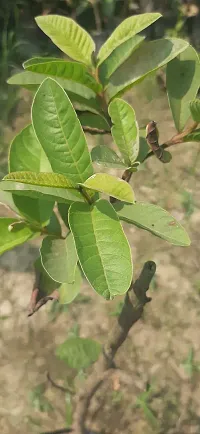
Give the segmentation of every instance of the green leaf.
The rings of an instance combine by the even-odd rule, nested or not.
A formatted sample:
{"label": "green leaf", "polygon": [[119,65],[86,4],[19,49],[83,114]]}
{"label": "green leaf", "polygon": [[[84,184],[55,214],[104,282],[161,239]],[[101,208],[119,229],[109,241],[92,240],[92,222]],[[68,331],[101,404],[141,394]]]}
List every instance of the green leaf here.
{"label": "green leaf", "polygon": [[124,20],[114,31],[108,39],[103,45],[100,50],[98,55],[99,63],[100,64],[111,54],[114,49],[128,40],[138,33],[139,33],[143,30],[161,17],[161,13],[148,13],[139,15],[132,16]]}
{"label": "green leaf", "polygon": [[0,191],[0,203],[11,209],[11,210],[17,214],[20,214],[19,210],[15,204],[14,202],[12,193],[4,191]]}
{"label": "green leaf", "polygon": [[133,205],[123,205],[119,203],[114,204],[114,207],[118,214],[120,219],[133,224],[152,233],[157,236],[175,245],[180,246],[190,246],[190,240],[188,235],[183,227],[178,223],[174,217],[170,215],[167,211],[158,206],[147,203],[138,202]]}
{"label": "green leaf", "polygon": [[68,304],[72,302],[76,297],[78,294],[79,293],[81,284],[82,278],[81,272],[78,266],[78,264],[75,269],[74,280],[74,282],[70,283],[66,282],[62,284],[59,288],[59,300],[60,304]]}
{"label": "green leaf", "polygon": [[39,186],[54,187],[62,188],[67,189],[73,189],[75,188],[75,184],[65,176],[60,174],[54,173],[50,173],[46,172],[39,173],[23,171],[18,171],[20,172],[14,172],[10,173],[3,178],[3,180],[20,182]]}
{"label": "green leaf", "polygon": [[130,185],[125,181],[112,175],[104,173],[97,173],[92,176],[85,181],[84,183],[80,184],[81,185],[88,189],[104,193],[108,195],[116,198],[122,201],[133,203],[134,201],[134,194],[132,189]]}
{"label": "green leaf", "polygon": [[136,159],[139,151],[139,128],[136,120],[135,113],[132,107],[125,101],[121,99],[117,98],[110,103],[108,110],[114,125],[111,130],[112,136],[121,153],[121,154],[124,159],[127,166],[131,166]]}
{"label": "green leaf", "polygon": [[101,352],[101,345],[97,342],[91,339],[84,338],[78,337],[73,337],[68,339],[62,344],[58,346],[56,350],[56,354],[60,359],[65,361],[69,367],[75,369],[79,370],[84,369],[88,367],[97,360]]}
{"label": "green leaf", "polygon": [[58,210],[63,221],[67,227],[69,226],[68,223],[68,216],[69,208],[71,204],[58,203]]}
{"label": "green leaf", "polygon": [[97,162],[96,163],[105,167],[114,168],[121,168],[125,170],[126,166],[120,158],[112,149],[107,146],[103,145],[101,145],[93,148],[91,152],[91,157],[93,162]]}
{"label": "green leaf", "polygon": [[83,202],[84,200],[81,194],[77,191],[72,189],[68,189],[52,187],[44,187],[35,185],[31,185],[12,181],[2,181],[0,184],[0,191],[6,191],[11,192],[21,196],[27,196],[33,198],[43,199],[46,201],[54,201],[66,203],[70,203],[74,201],[78,201]]}
{"label": "green leaf", "polygon": [[195,99],[195,100],[190,102],[190,110],[192,117],[194,121],[199,123],[200,121],[200,99]]}
{"label": "green leaf", "polygon": [[46,228],[48,233],[52,235],[57,237],[61,237],[62,232],[61,228],[60,223],[56,214],[54,213],[56,212],[52,212],[52,213],[48,226]]}
{"label": "green leaf", "polygon": [[45,16],[40,16],[36,18],[36,23],[41,29],[52,41],[56,46],[70,57],[87,65],[92,65],[92,53],[95,52],[95,45],[93,40],[87,32],[74,21],[71,19],[63,16],[55,15],[47,15]]}
{"label": "green leaf", "polygon": [[33,125],[36,135],[42,146],[51,164],[53,171],[65,175],[74,182],[84,182],[93,172],[90,156],[87,146],[86,140],[77,116],[68,97],[60,85],[54,80],[47,78],[41,85],[35,96],[32,108],[32,117]]}
{"label": "green leaf", "polygon": [[106,90],[107,95],[110,100],[112,97],[121,95],[135,84],[145,78],[145,76],[162,67],[169,62],[188,47],[188,42],[177,38],[167,38],[148,42],[144,42],[141,47],[135,50],[132,54],[114,73],[110,78]]}
{"label": "green leaf", "polygon": [[183,129],[187,121],[190,116],[190,107],[189,102],[196,97],[197,92],[199,87],[200,65],[200,61],[197,53],[193,47],[189,46],[184,52],[180,53],[178,57],[174,59],[167,65],[166,78],[166,83],[169,102],[173,117],[176,128],[180,133]]}
{"label": "green leaf", "polygon": [[103,61],[99,67],[99,76],[103,84],[107,84],[106,83],[109,78],[116,70],[116,69],[120,67],[120,65],[124,63],[133,52],[134,51],[139,47],[144,40],[145,38],[144,36],[136,35],[124,42],[113,50],[107,58]]}
{"label": "green leaf", "polygon": [[58,59],[53,61],[46,60],[46,61],[26,66],[26,70],[45,75],[49,77],[52,77],[56,79],[65,79],[70,80],[74,82],[79,83],[91,89],[96,93],[100,92],[102,89],[102,85],[96,81],[94,77],[91,74],[90,75],[86,66],[80,63],[62,60]]}
{"label": "green leaf", "polygon": [[200,128],[198,129],[197,129],[183,138],[183,141],[186,142],[194,141],[195,142],[199,142],[200,140]]}
{"label": "green leaf", "polygon": [[25,197],[14,194],[13,195],[13,199],[15,206],[19,209],[18,213],[31,223],[38,224],[38,222],[40,226],[44,226],[48,223],[53,210],[54,202],[52,201],[48,201],[47,203],[42,199],[38,199],[29,197]]}
{"label": "green leaf", "polygon": [[132,278],[132,265],[130,247],[127,240],[115,211],[111,204],[107,201],[103,200],[99,200],[92,207],[87,204],[72,204],[69,211],[69,224],[74,237],[75,242],[80,264],[86,277],[97,293],[108,299],[112,298],[113,296],[125,293],[129,288]]}
{"label": "green leaf", "polygon": [[[24,224],[18,224],[19,221],[15,220],[17,219],[10,218],[0,218],[0,254],[12,249],[17,246],[24,243],[25,242],[30,239],[38,233],[34,231],[34,230]],[[15,229],[14,227],[13,229],[11,225],[15,224],[16,223]],[[10,230],[8,229],[10,226]]]}
{"label": "green leaf", "polygon": [[50,295],[54,290],[60,289],[59,288],[61,284],[52,279],[46,271],[43,266],[41,261],[41,257],[38,257],[35,262],[34,265],[35,269],[39,271],[40,275],[39,277],[40,279],[40,291],[46,295]]}
{"label": "green leaf", "polygon": [[[96,113],[102,112],[101,111],[98,99],[94,91],[91,89],[77,82],[57,77],[57,82],[66,90],[69,97],[72,102],[77,110],[87,110]],[[18,85],[32,91],[36,91],[41,83],[48,77],[44,74],[34,73],[27,70],[20,73],[14,75],[7,80],[7,83],[13,85]]]}
{"label": "green leaf", "polygon": [[79,119],[82,126],[87,127],[98,130],[101,130],[110,131],[110,127],[108,123],[105,118],[99,115],[93,114],[84,114],[86,113],[79,115]]}
{"label": "green leaf", "polygon": [[47,62],[56,61],[61,61],[65,62],[65,59],[63,59],[55,57],[34,57],[32,58],[27,60],[23,62],[23,67],[24,69],[28,69],[28,67],[34,65]]}
{"label": "green leaf", "polygon": [[75,278],[75,272],[77,261],[77,255],[73,237],[70,232],[65,239],[58,239],[48,236],[43,240],[42,245],[40,251],[42,264],[46,271],[50,276],[54,280],[61,283],[67,282],[69,283],[73,283]]}

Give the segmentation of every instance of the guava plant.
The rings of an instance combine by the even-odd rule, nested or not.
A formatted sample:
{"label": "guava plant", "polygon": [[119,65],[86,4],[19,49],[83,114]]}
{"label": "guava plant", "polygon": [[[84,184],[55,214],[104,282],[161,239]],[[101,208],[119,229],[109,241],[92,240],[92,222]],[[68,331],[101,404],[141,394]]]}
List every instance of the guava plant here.
{"label": "guava plant", "polygon": [[[62,16],[50,15],[37,17],[36,22],[40,28],[64,54],[64,58],[35,57],[23,63],[24,71],[11,77],[7,83],[22,86],[35,92],[31,113],[31,123],[18,134],[11,143],[8,162],[9,172],[0,183],[1,198],[16,214],[16,218],[0,218],[0,253],[4,252],[33,238],[41,237],[40,253],[35,265],[38,278],[31,298],[30,315],[50,298],[57,298],[61,304],[72,302],[80,291],[82,276],[86,277],[92,288],[101,296],[108,300],[118,295],[125,294],[132,286],[134,275],[130,246],[122,225],[124,221],[143,229],[177,246],[190,246],[190,240],[185,230],[168,212],[156,205],[136,201],[137,195],[129,184],[131,177],[136,177],[139,166],[151,156],[160,160],[160,168],[171,160],[171,154],[165,149],[170,146],[193,140],[200,141],[200,132],[197,128],[200,121],[200,101],[196,99],[200,81],[200,66],[198,54],[185,40],[174,38],[146,41],[142,31],[161,17],[160,13],[148,13],[127,18],[115,30],[97,53],[91,36],[71,19]],[[166,66],[166,84],[169,102],[177,133],[169,140],[160,145],[156,122],[152,120],[147,124],[146,141],[136,119],[135,111],[122,97],[126,91],[135,86],[155,71]],[[84,130],[97,134],[111,134],[116,151],[105,145],[96,146],[89,152]],[[92,349],[91,361],[96,360],[98,351],[83,340],[86,355]],[[72,342],[65,345],[64,358],[73,365],[71,360]],[[122,169],[121,179],[106,172],[109,168]],[[102,172],[95,173],[94,167],[102,167]],[[77,346],[82,350],[80,337]]]}

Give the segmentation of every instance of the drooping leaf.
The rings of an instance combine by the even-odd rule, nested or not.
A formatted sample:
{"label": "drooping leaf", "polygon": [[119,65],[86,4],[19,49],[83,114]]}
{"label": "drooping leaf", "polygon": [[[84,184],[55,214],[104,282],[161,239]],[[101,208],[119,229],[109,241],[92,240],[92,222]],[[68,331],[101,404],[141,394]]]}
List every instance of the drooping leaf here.
{"label": "drooping leaf", "polygon": [[59,289],[59,288],[61,284],[52,279],[46,271],[43,266],[41,262],[41,257],[38,257],[35,262],[34,265],[35,269],[40,272],[40,289],[43,294],[44,292],[44,295],[49,295],[55,290]]}
{"label": "drooping leaf", "polygon": [[111,130],[113,138],[120,151],[123,158],[127,166],[131,166],[137,158],[139,150],[139,129],[138,124],[136,120],[135,113],[132,107],[125,101],[121,99],[117,98],[110,103],[108,110],[114,125]]}
{"label": "drooping leaf", "polygon": [[122,201],[133,203],[134,201],[134,194],[132,189],[130,185],[125,181],[112,175],[104,173],[97,173],[92,176],[85,181],[84,183],[80,184],[88,189],[89,189],[107,194],[110,196],[114,197]]}
{"label": "drooping leaf", "polygon": [[32,108],[32,117],[33,125],[36,135],[42,146],[51,164],[53,171],[65,175],[74,182],[84,182],[93,172],[90,155],[87,146],[86,140],[77,116],[68,97],[60,85],[54,80],[47,78],[41,85],[35,96]]}
{"label": "drooping leaf", "polygon": [[110,127],[106,119],[103,117],[99,115],[93,114],[84,114],[86,113],[79,115],[79,119],[82,126],[87,127],[98,130],[101,130],[110,131]]}
{"label": "drooping leaf", "polygon": [[56,15],[44,15],[36,18],[36,23],[41,29],[52,41],[59,48],[70,57],[87,65],[92,65],[92,54],[95,50],[95,45],[93,40],[87,32],[74,21],[70,18],[62,16]]}
{"label": "drooping leaf", "polygon": [[120,168],[125,169],[126,166],[120,158],[112,149],[107,146],[103,145],[99,145],[99,146],[94,147],[91,152],[91,157],[93,162],[97,162],[96,163],[105,167],[114,168]]}
{"label": "drooping leaf", "polygon": [[161,17],[161,13],[146,13],[139,15],[129,17],[122,22],[114,31],[108,39],[103,45],[99,51],[98,56],[99,61],[98,64],[100,64],[111,54],[114,49],[123,43],[131,38],[135,35],[143,30]]}
{"label": "drooping leaf", "polygon": [[128,58],[141,44],[144,41],[145,37],[138,35],[136,35],[124,42],[113,50],[107,58],[100,64],[99,69],[99,76],[103,84],[107,84],[106,83],[109,78],[116,70],[118,68],[125,62]]}
{"label": "drooping leaf", "polygon": [[114,72],[110,78],[106,89],[106,93],[109,99],[123,94],[127,90],[146,76],[156,70],[160,68],[169,62],[188,47],[188,42],[177,38],[167,38],[148,42],[144,42],[139,48],[135,50],[129,58]]}
{"label": "drooping leaf", "polygon": [[47,58],[46,61],[40,62],[35,64],[27,65],[26,70],[45,75],[49,77],[52,77],[56,79],[65,79],[70,80],[73,82],[79,83],[91,89],[97,93],[101,91],[102,87],[88,71],[87,67],[81,63],[62,60],[56,59],[58,60],[49,61]]}
{"label": "drooping leaf", "polygon": [[112,206],[108,201],[103,200],[99,200],[92,207],[87,204],[72,204],[69,211],[69,224],[74,237],[75,242],[80,264],[86,277],[97,293],[98,293],[108,300],[114,296],[125,293],[128,289],[130,285],[132,277],[132,265],[130,247],[119,221],[117,215]]}
{"label": "drooping leaf", "polygon": [[183,141],[186,142],[194,141],[195,142],[199,142],[200,140],[200,128],[198,129],[197,129],[191,133],[190,133],[183,138]]}
{"label": "drooping leaf", "polygon": [[[97,113],[101,112],[97,96],[93,90],[77,82],[57,77],[57,82],[66,90],[69,97],[73,104],[77,110],[87,110],[92,112]],[[14,75],[7,80],[8,84],[21,86],[27,89],[32,91],[36,91],[41,83],[48,77],[44,74],[34,73],[30,71],[26,70],[26,71],[21,72]]]}
{"label": "drooping leaf", "polygon": [[196,99],[190,102],[190,110],[192,117],[194,121],[199,123],[200,121],[200,99]]}
{"label": "drooping leaf", "polygon": [[59,288],[59,300],[60,304],[68,304],[72,302],[76,297],[78,294],[80,290],[82,278],[80,268],[79,270],[78,264],[75,269],[74,280],[74,282],[70,283],[66,282],[62,284],[61,285]]}
{"label": "drooping leaf", "polygon": [[179,54],[179,56],[171,61],[167,66],[166,77],[166,81],[168,97],[170,106],[177,131],[180,132],[183,130],[186,123],[190,115],[190,101],[195,98],[199,87],[200,66],[200,62],[198,54],[192,46],[189,46],[186,50]]}
{"label": "drooping leaf", "polygon": [[67,282],[69,283],[73,283],[75,278],[75,272],[77,261],[78,260],[75,246],[73,237],[70,232],[65,239],[59,239],[48,236],[43,240],[42,245],[40,251],[42,264],[46,271],[50,276],[54,280],[61,283]]}
{"label": "drooping leaf", "polygon": [[55,187],[67,189],[73,189],[75,188],[75,184],[65,176],[60,174],[54,173],[42,172],[40,173],[23,171],[19,171],[17,172],[12,172],[7,175],[3,178],[3,180],[20,182],[25,184],[29,184],[33,185],[51,187]]}
{"label": "drooping leaf", "polygon": [[[37,235],[39,235],[39,233],[38,233],[29,227],[24,224],[18,224],[18,220],[11,218],[0,218],[0,254],[12,249],[17,246],[23,243]],[[11,225],[15,224],[16,223],[17,223],[15,227],[16,228],[11,229]],[[8,229],[10,226],[10,230]]]}
{"label": "drooping leaf", "polygon": [[101,345],[97,342],[91,339],[78,337],[73,337],[68,339],[62,344],[58,346],[56,350],[56,354],[60,359],[65,361],[69,367],[75,369],[80,370],[86,368],[96,361],[100,355],[101,349]]}
{"label": "drooping leaf", "polygon": [[11,192],[20,196],[29,196],[27,197],[42,199],[46,201],[55,201],[59,202],[70,203],[74,201],[78,201],[83,202],[84,200],[82,196],[78,191],[70,189],[57,188],[53,187],[46,187],[21,183],[13,181],[2,181],[0,184],[0,191],[6,191]]}
{"label": "drooping leaf", "polygon": [[133,205],[123,204],[117,203],[113,205],[118,214],[120,219],[133,224],[141,228],[151,232],[155,235],[175,245],[180,246],[190,246],[190,240],[188,235],[184,228],[178,223],[174,217],[170,215],[167,211],[158,206],[152,204],[146,203],[138,202]]}
{"label": "drooping leaf", "polygon": [[[51,172],[52,170],[49,162],[40,144],[37,139],[33,130],[32,125],[29,125],[20,132],[20,133],[16,135],[11,144],[9,155],[9,171],[15,172],[16,171],[24,171],[28,170],[37,172],[44,171]],[[28,197],[24,198],[18,196],[14,194],[13,197],[13,202],[18,209],[20,214],[28,220],[39,223],[43,225],[47,222],[50,217],[53,208],[54,202],[48,204],[41,200]]]}

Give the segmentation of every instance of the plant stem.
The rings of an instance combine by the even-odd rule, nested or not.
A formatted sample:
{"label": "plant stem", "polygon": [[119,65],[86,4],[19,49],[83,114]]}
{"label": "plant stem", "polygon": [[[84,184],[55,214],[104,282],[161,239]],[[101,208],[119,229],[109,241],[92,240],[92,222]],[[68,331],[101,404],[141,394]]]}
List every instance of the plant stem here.
{"label": "plant stem", "polygon": [[91,198],[88,194],[84,188],[85,187],[79,186],[78,191],[79,189],[79,191],[82,195],[85,200],[88,204],[92,205],[93,202]]}

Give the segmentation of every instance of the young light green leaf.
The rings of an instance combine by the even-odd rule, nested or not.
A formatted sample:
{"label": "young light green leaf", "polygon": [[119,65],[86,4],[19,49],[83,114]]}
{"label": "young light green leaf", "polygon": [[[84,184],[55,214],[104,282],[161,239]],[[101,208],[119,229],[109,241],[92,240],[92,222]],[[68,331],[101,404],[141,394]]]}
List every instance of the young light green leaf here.
{"label": "young light green leaf", "polygon": [[183,138],[183,141],[186,142],[191,142],[189,141],[194,142],[192,141],[196,142],[199,142],[200,140],[200,128],[198,129],[197,129],[191,133],[190,133]]}
{"label": "young light green leaf", "polygon": [[110,103],[108,110],[114,125],[111,130],[112,135],[115,142],[118,147],[125,162],[126,166],[131,166],[137,158],[139,150],[139,129],[138,124],[136,120],[135,112],[131,106],[125,101],[121,99],[117,98]]}
{"label": "young light green leaf", "polygon": [[111,54],[114,49],[123,43],[131,38],[138,33],[139,33],[161,17],[161,13],[144,13],[146,14],[137,15],[129,17],[122,22],[114,31],[108,39],[103,45],[100,50],[98,54],[98,58],[99,60],[98,64],[100,64]]}
{"label": "young light green leaf", "polygon": [[69,211],[69,224],[74,237],[75,242],[80,264],[86,277],[97,293],[107,299],[109,299],[116,295],[125,293],[129,288],[132,278],[132,265],[130,247],[127,240],[115,211],[111,204],[107,201],[103,200],[99,200],[92,207],[87,204],[72,204]]}
{"label": "young light green leaf", "polygon": [[133,52],[134,51],[139,47],[144,40],[145,38],[144,36],[136,35],[124,42],[113,50],[107,58],[100,64],[99,69],[99,76],[103,84],[106,84],[109,78],[116,70],[118,68],[126,61]]}
{"label": "young light green leaf", "polygon": [[139,48],[135,50],[132,54],[112,75],[109,80],[106,90],[107,95],[110,100],[112,97],[121,95],[139,81],[152,72],[160,68],[169,62],[188,47],[188,42],[177,38],[167,38],[148,42],[144,42]]}
{"label": "young light green leaf", "polygon": [[63,203],[70,203],[76,201],[84,202],[84,200],[81,194],[77,191],[72,189],[68,189],[52,187],[46,187],[26,184],[18,182],[10,181],[2,181],[0,184],[0,190],[9,192],[14,193],[20,196],[29,196],[27,197],[42,199],[46,201],[55,201]]}
{"label": "young light green leaf", "polygon": [[52,41],[56,46],[70,57],[87,65],[92,66],[92,53],[95,52],[95,45],[93,40],[87,32],[74,21],[70,18],[62,16],[56,15],[46,15],[42,16],[38,16],[36,19],[37,24],[41,29]]}
{"label": "young light green leaf", "polygon": [[167,211],[158,206],[152,204],[146,203],[138,202],[133,205],[123,204],[117,203],[113,205],[118,214],[120,219],[133,224],[141,228],[151,232],[155,235],[175,245],[180,246],[190,246],[190,240],[188,235],[184,228],[176,221],[174,217],[170,215]]}
{"label": "young light green leaf", "polygon": [[166,75],[166,81],[168,97],[170,106],[177,131],[180,132],[184,129],[185,124],[190,116],[190,101],[195,98],[199,87],[200,66],[200,62],[198,54],[192,46],[189,46],[186,50],[179,54],[179,56],[171,61],[167,66]]}
{"label": "young light green leaf", "polygon": [[97,93],[101,91],[102,87],[88,71],[87,67],[81,63],[61,60],[58,59],[50,62],[47,58],[46,61],[35,64],[33,64],[26,66],[26,70],[45,75],[49,77],[52,77],[56,79],[65,79],[70,80],[74,82],[79,83],[91,89]]}
{"label": "young light green leaf", "polygon": [[84,113],[79,116],[79,119],[82,126],[92,128],[90,129],[96,130],[97,134],[99,129],[100,130],[110,131],[111,128],[106,119],[102,116],[94,114],[88,114]]}
{"label": "young light green leaf", "polygon": [[82,279],[81,272],[78,266],[78,264],[75,269],[74,280],[74,282],[70,283],[66,282],[62,284],[59,288],[59,300],[60,304],[68,304],[72,302],[76,297],[78,294],[79,293]]}
{"label": "young light green leaf", "polygon": [[54,61],[61,61],[65,62],[65,59],[60,58],[56,57],[33,57],[23,62],[23,64],[22,64],[24,69],[28,69],[29,66],[36,65],[42,63]]}
{"label": "young light green leaf", "polygon": [[69,283],[73,283],[75,279],[75,272],[77,261],[78,260],[75,246],[73,237],[70,232],[65,239],[58,239],[48,236],[43,240],[42,245],[40,251],[42,264],[46,271],[50,276],[54,280],[58,282],[63,283],[67,282]]}
{"label": "young light green leaf", "polygon": [[75,184],[65,176],[60,174],[55,173],[41,172],[41,173],[22,171],[18,171],[20,172],[14,172],[10,173],[3,178],[3,180],[21,182],[21,183],[34,185],[41,186],[52,187],[68,189],[75,189]]}
{"label": "young light green leaf", "polygon": [[75,111],[68,97],[60,85],[54,80],[47,78],[41,85],[35,96],[32,108],[32,117],[33,125],[36,135],[42,146],[51,164],[53,171],[65,175],[74,182],[84,182],[93,172],[90,155],[87,146],[86,139]]}
{"label": "young light green leaf", "polygon": [[126,166],[120,158],[112,149],[107,146],[103,145],[99,145],[99,146],[94,147],[91,152],[91,157],[93,162],[97,162],[96,163],[105,167],[114,168],[121,168],[125,170]]}
{"label": "young light green leaf", "polygon": [[[12,249],[17,246],[23,243],[37,235],[39,235],[39,233],[38,233],[29,227],[24,224],[17,224],[18,222],[20,222],[15,219],[11,218],[0,218],[0,254]],[[12,224],[13,226],[16,222],[16,226],[12,228]],[[8,229],[10,226],[10,230]]]}
{"label": "young light green leaf", "polygon": [[79,370],[87,368],[89,366],[97,360],[101,352],[101,345],[97,342],[91,339],[84,338],[78,337],[73,337],[68,339],[62,344],[58,346],[56,350],[56,354],[60,359],[65,361],[69,367],[75,369]]}
{"label": "young light green leaf", "polygon": [[200,99],[196,99],[190,102],[190,110],[193,120],[198,123],[200,122]]}
{"label": "young light green leaf", "polygon": [[104,173],[97,173],[92,176],[85,181],[84,183],[80,184],[81,185],[88,189],[89,189],[107,194],[110,196],[114,197],[122,201],[133,203],[134,201],[134,194],[132,189],[130,185],[125,181],[112,175]]}

